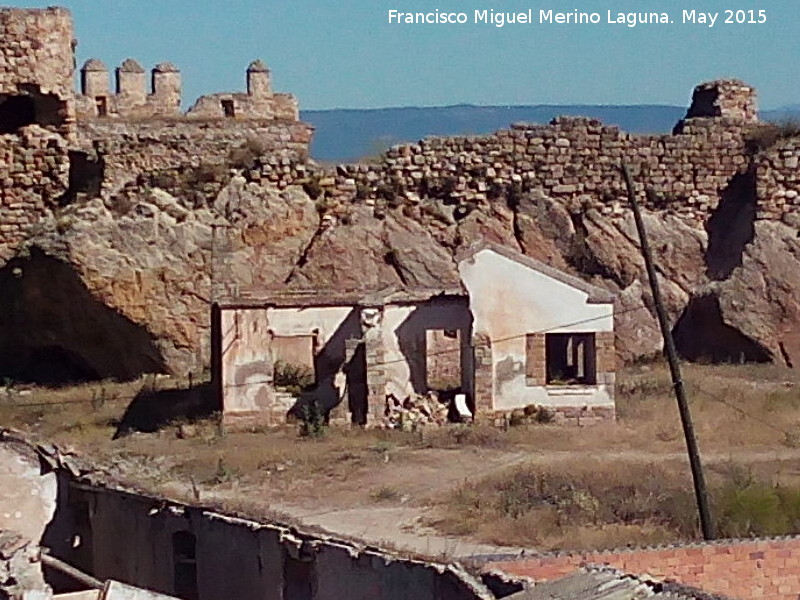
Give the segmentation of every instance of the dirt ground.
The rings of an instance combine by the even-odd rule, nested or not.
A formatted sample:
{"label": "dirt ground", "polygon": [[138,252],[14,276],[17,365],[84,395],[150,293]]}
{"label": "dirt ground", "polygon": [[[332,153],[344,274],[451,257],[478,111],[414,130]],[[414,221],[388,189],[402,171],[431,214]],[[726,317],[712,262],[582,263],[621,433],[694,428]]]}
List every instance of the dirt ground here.
{"label": "dirt ground", "polygon": [[[543,538],[523,535],[525,527],[536,530],[538,509],[494,523],[486,506],[458,504],[467,491],[488,490],[483,482],[500,476],[513,483],[516,473],[538,467],[557,474],[599,469],[622,478],[631,465],[654,465],[691,486],[682,434],[666,368],[661,363],[628,368],[618,379],[618,421],[588,427],[524,424],[503,430],[482,426],[455,426],[411,432],[330,428],[317,438],[300,437],[296,426],[223,436],[212,418],[190,423],[178,420],[154,433],[139,433],[111,440],[136,384],[118,389],[105,382],[101,395],[95,386],[56,390],[29,389],[0,392],[0,425],[16,427],[69,446],[114,473],[119,479],[186,501],[215,505],[244,514],[284,519],[363,541],[433,556],[461,557],[536,550]],[[688,366],[684,369],[700,446],[710,478],[720,479],[735,468],[753,478],[785,486],[800,485],[800,374],[771,366]],[[681,535],[651,520],[635,526],[593,523],[582,532],[556,530],[547,540],[547,548],[587,544],[593,547],[667,539]],[[454,527],[447,519],[469,523],[483,515],[472,529]],[[691,514],[691,497],[684,508]],[[658,537],[645,533],[658,528]],[[503,534],[511,526],[514,535]]]}

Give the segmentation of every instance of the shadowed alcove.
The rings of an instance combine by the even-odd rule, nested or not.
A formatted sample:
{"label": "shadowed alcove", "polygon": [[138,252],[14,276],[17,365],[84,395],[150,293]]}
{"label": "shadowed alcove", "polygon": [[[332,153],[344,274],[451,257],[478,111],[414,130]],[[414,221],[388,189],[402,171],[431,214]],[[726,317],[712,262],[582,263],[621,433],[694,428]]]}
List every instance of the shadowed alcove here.
{"label": "shadowed alcove", "polygon": [[28,257],[11,259],[0,271],[0,377],[22,382],[55,385],[110,378],[121,380],[132,379],[144,373],[162,373],[166,370],[163,358],[149,332],[92,297],[80,278],[69,265],[34,248]]}

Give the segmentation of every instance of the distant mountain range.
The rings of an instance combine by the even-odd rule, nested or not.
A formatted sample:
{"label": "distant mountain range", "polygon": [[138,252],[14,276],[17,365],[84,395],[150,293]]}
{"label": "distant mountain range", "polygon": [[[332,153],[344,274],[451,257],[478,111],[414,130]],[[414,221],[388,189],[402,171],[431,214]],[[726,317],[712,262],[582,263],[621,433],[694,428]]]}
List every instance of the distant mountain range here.
{"label": "distant mountain range", "polygon": [[[414,107],[371,109],[342,109],[301,111],[301,118],[315,126],[316,131],[311,148],[312,157],[319,161],[347,162],[378,154],[390,146],[401,142],[413,142],[428,136],[478,135],[491,133],[507,127],[514,122],[548,123],[552,118],[561,115],[585,116],[597,118],[607,124],[619,126],[622,130],[635,133],[667,133],[685,115],[686,107],[663,105],[562,105],[494,106],[457,105],[444,107]],[[800,104],[762,112],[762,119],[777,120],[800,115]]]}

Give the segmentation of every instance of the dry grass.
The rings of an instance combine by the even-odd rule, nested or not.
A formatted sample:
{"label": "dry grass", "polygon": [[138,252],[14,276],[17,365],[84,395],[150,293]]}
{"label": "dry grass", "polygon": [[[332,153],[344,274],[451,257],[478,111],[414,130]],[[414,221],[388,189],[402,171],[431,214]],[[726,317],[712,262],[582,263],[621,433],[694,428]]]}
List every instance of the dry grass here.
{"label": "dry grass", "polygon": [[446,533],[460,535],[471,533],[486,542],[548,548],[580,548],[627,542],[634,538],[639,543],[656,543],[679,537],[690,537],[694,531],[694,522],[679,519],[691,508],[691,496],[684,479],[670,466],[625,461],[611,464],[591,459],[585,461],[551,465],[529,465],[508,470],[464,485],[449,494],[446,499],[447,511],[433,524]]}
{"label": "dry grass", "polygon": [[[328,428],[321,437],[300,438],[297,426],[223,436],[213,418],[188,425],[177,421],[155,434],[138,434],[112,441],[112,436],[132,397],[152,380],[124,384],[102,383],[58,390],[38,389],[0,391],[0,425],[18,427],[75,447],[100,462],[114,463],[146,487],[187,495],[189,480],[212,495],[215,491],[248,499],[228,508],[260,515],[271,501],[313,504],[321,509],[380,503],[438,506],[437,527],[450,534],[476,536],[488,542],[556,548],[584,548],[660,542],[694,536],[696,529],[683,439],[668,372],[662,363],[629,367],[617,377],[617,421],[590,427],[525,424],[503,430],[480,425],[408,432]],[[731,535],[795,530],[800,514],[800,496],[791,491],[800,483],[800,374],[769,365],[686,365],[684,374],[699,442],[716,494],[715,504],[723,531]],[[187,383],[164,381],[161,388]],[[497,465],[515,465],[504,473]]]}
{"label": "dry grass", "polygon": [[[695,538],[699,536],[694,496],[687,470],[680,461],[649,463],[626,460],[610,461],[590,460],[553,464],[529,464],[466,483],[442,498],[439,516],[428,523],[451,535],[472,535],[485,542],[551,549],[592,549],[634,545],[641,546]],[[795,478],[782,478],[781,465],[769,464],[768,475],[734,464],[724,464],[708,471],[708,477],[713,515],[719,535],[725,537],[767,536],[800,533],[800,489]]]}

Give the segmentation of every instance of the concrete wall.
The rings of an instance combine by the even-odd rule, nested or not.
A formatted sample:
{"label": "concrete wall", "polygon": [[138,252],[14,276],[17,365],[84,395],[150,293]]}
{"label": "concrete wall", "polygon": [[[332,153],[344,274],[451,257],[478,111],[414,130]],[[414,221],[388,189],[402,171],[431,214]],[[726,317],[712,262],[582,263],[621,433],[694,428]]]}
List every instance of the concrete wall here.
{"label": "concrete wall", "polygon": [[266,309],[232,309],[220,311],[221,381],[223,396],[223,410],[226,416],[246,416],[267,411],[271,408],[275,400],[273,384],[273,366],[269,356],[269,322]]}
{"label": "concrete wall", "polygon": [[469,294],[471,310],[474,318],[473,329],[478,337],[484,336],[491,341],[493,381],[492,408],[499,411],[534,405],[550,408],[574,407],[602,407],[613,408],[613,372],[600,372],[596,386],[562,386],[530,385],[526,376],[527,335],[549,333],[613,332],[613,304],[588,304],[588,293],[557,280],[488,249],[483,249],[474,256],[459,263],[459,271]]}
{"label": "concrete wall", "polygon": [[435,298],[420,304],[389,305],[384,308],[382,327],[386,381],[385,395],[393,394],[400,399],[415,393],[423,394],[428,391],[426,379],[426,357],[428,350],[426,343],[426,330],[458,330],[460,337],[467,345],[463,350],[440,358],[458,367],[461,373],[462,390],[472,394],[472,366],[470,342],[472,319],[467,298]]}
{"label": "concrete wall", "polygon": [[[214,600],[232,598],[239,600],[374,600],[488,600],[493,597],[478,583],[457,567],[397,557],[378,550],[364,550],[347,543],[319,536],[306,535],[284,527],[231,517],[209,510],[181,505],[132,493],[86,485],[70,483],[61,501],[59,517],[64,525],[61,529],[69,539],[77,535],[91,544],[91,564],[83,567],[99,578],[109,578],[168,594],[175,594],[173,562],[173,535],[181,531],[195,535],[198,600]],[[59,549],[58,555],[67,562],[79,550],[68,545]],[[88,521],[73,512],[88,510]]]}
{"label": "concrete wall", "polygon": [[318,356],[316,361],[318,380],[332,380],[341,368],[345,360],[345,347],[344,340],[360,336],[360,330],[357,326],[357,309],[351,306],[324,306],[320,307],[296,308],[268,308],[269,330],[278,336],[311,336],[315,337]]}
{"label": "concrete wall", "polygon": [[290,406],[279,402],[274,387],[274,355],[272,345],[272,336],[311,336],[318,351],[316,360],[318,380],[332,383],[345,361],[345,339],[361,336],[357,320],[353,322],[354,307],[349,306],[323,306],[302,308],[269,307],[265,308],[224,308],[220,311],[221,387],[223,409],[226,420],[241,418],[269,423],[282,423]]}
{"label": "concrete wall", "polygon": [[[271,336],[310,336],[313,341],[317,382],[328,387],[333,384],[338,398],[344,390],[344,368],[347,357],[347,340],[359,340],[380,348],[380,358],[368,365],[369,411],[372,416],[383,415],[385,396],[392,394],[401,399],[414,394],[425,394],[428,390],[426,379],[426,331],[433,329],[457,330],[468,346],[446,357],[458,367],[462,376],[462,389],[470,395],[472,390],[472,354],[470,346],[472,318],[466,297],[443,297],[417,303],[390,304],[383,307],[374,340],[363,331],[360,306],[313,306],[301,308],[283,307],[222,309],[222,359],[224,407],[227,416],[236,413],[264,412],[269,422],[280,422],[290,406],[276,406],[272,370],[274,357],[270,345]],[[324,400],[323,405],[330,406],[331,400]]]}
{"label": "concrete wall", "polygon": [[800,537],[786,537],[771,539],[720,540],[716,542],[676,545],[654,548],[638,548],[539,556],[527,559],[492,562],[486,567],[500,570],[514,576],[530,577],[537,581],[550,581],[571,573],[583,564],[608,565],[629,573],[646,574],[658,579],[673,579],[681,583],[698,587],[707,592],[738,598],[762,598],[766,600],[795,600],[800,594]]}

